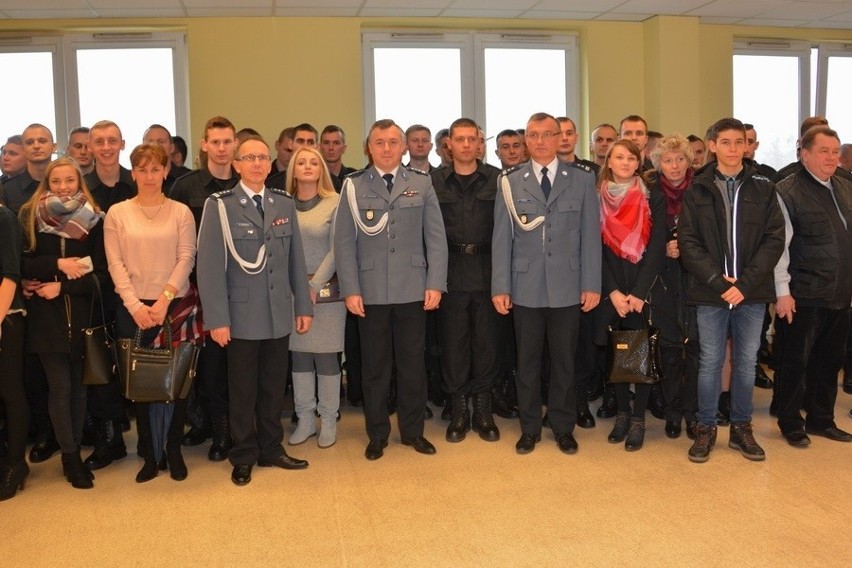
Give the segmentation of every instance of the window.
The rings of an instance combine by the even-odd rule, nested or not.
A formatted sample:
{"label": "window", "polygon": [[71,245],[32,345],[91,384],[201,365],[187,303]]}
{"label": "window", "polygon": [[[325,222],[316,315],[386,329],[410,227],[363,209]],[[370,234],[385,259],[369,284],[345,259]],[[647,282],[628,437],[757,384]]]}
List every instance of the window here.
{"label": "window", "polygon": [[[464,116],[474,119],[485,130],[487,140],[486,161],[500,166],[494,152],[496,134],[507,128],[522,128],[531,114],[540,111],[575,117],[579,114],[578,58],[576,37],[571,35],[454,33],[367,33],[363,35],[365,84],[365,124],[370,125],[378,118],[392,118],[404,129],[416,122],[428,126],[433,135],[457,118]],[[520,92],[516,85],[509,86],[505,78],[518,69],[524,69],[525,75],[538,77],[536,86]],[[415,73],[423,81],[413,82],[408,75],[400,81],[400,74]],[[433,149],[432,164],[440,163]]]}
{"label": "window", "polygon": [[[7,90],[0,95],[1,107],[18,109],[15,113],[5,112],[0,120],[2,138],[20,133],[26,125],[35,122],[43,123],[52,130],[62,153],[70,130],[81,125],[88,126],[104,118],[116,122],[121,129],[129,149],[141,142],[144,129],[153,122],[163,124],[174,134],[188,132],[188,98],[183,33],[139,33],[119,34],[101,33],[47,38],[11,38],[0,46],[0,59],[8,76],[27,77],[26,90]],[[122,164],[129,166],[129,151],[122,153]]]}
{"label": "window", "polygon": [[848,103],[848,94],[852,86],[852,44],[816,44],[768,40],[737,41],[734,52],[734,113],[737,118],[755,125],[760,144],[756,160],[778,168],[796,160],[796,146],[801,122],[808,116],[820,115],[827,118],[831,127],[837,131],[842,141],[852,142],[852,108]]}

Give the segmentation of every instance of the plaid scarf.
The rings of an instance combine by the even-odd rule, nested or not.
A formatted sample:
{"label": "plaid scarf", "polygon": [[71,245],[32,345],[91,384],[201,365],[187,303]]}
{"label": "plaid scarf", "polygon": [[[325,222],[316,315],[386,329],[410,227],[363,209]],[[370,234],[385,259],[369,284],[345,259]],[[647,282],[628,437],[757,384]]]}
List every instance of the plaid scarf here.
{"label": "plaid scarf", "polygon": [[631,182],[626,184],[605,181],[600,188],[600,198],[601,204],[600,213],[602,237],[605,244],[618,256],[635,264],[639,262],[644,254],[650,237],[651,227],[650,207],[648,201],[648,189],[638,176],[634,176]]}
{"label": "plaid scarf", "polygon": [[58,235],[65,238],[77,240],[84,240],[89,232],[102,218],[103,214],[95,211],[93,207],[87,200],[82,191],[78,191],[74,196],[58,197],[50,192],[45,192],[39,200],[37,214],[38,232]]}
{"label": "plaid scarf", "polygon": [[[168,319],[171,325],[173,348],[182,342],[189,342],[200,346],[204,344],[203,318],[200,306],[200,301],[196,285],[190,284],[189,290],[177,303],[171,310]],[[165,348],[166,334],[163,328],[152,343],[154,348]]]}

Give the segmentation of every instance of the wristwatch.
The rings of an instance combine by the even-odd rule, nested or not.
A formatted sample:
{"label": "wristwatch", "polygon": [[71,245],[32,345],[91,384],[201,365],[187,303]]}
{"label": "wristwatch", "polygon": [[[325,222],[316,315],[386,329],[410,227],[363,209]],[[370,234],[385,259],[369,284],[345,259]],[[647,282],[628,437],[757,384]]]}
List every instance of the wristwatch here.
{"label": "wristwatch", "polygon": [[172,301],[175,299],[175,294],[166,289],[164,289],[162,293],[167,299],[167,300]]}

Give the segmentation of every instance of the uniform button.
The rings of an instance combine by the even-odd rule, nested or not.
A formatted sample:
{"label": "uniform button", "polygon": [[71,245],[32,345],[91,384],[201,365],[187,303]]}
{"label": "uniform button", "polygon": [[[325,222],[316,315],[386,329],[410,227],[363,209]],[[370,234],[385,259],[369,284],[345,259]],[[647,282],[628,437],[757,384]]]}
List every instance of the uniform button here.
{"label": "uniform button", "polygon": [[392,205],[390,205],[389,208],[389,210],[394,210],[394,206]]}
{"label": "uniform button", "polygon": [[547,208],[546,211],[547,214],[550,214],[551,213],[551,209],[549,208]]}
{"label": "uniform button", "polygon": [[393,248],[391,248],[388,250],[392,253],[395,252],[395,248],[391,247]]}
{"label": "uniform button", "polygon": [[390,223],[391,225],[395,224],[395,220],[391,220]]}
{"label": "uniform button", "polygon": [[547,240],[547,242],[551,242],[553,240],[549,237],[545,240]]}
{"label": "uniform button", "polygon": [[547,256],[549,257],[553,254],[551,252],[547,252]]}
{"label": "uniform button", "polygon": [[267,241],[270,241],[271,239],[271,237],[267,235],[266,238]]}
{"label": "uniform button", "polygon": [[270,285],[270,290],[274,289],[274,285]]}
{"label": "uniform button", "polygon": [[389,237],[391,239],[395,239],[395,234],[390,234]]}
{"label": "uniform button", "polygon": [[546,226],[547,228],[551,228],[551,223],[547,223]]}

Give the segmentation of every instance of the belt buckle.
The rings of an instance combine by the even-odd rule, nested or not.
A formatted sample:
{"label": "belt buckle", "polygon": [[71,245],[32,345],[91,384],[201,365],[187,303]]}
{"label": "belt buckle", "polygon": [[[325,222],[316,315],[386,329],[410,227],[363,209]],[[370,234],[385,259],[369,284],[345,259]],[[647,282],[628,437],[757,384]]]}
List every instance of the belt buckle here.
{"label": "belt buckle", "polygon": [[465,244],[464,247],[464,253],[468,255],[475,255],[476,253],[476,249],[477,245],[473,244]]}

